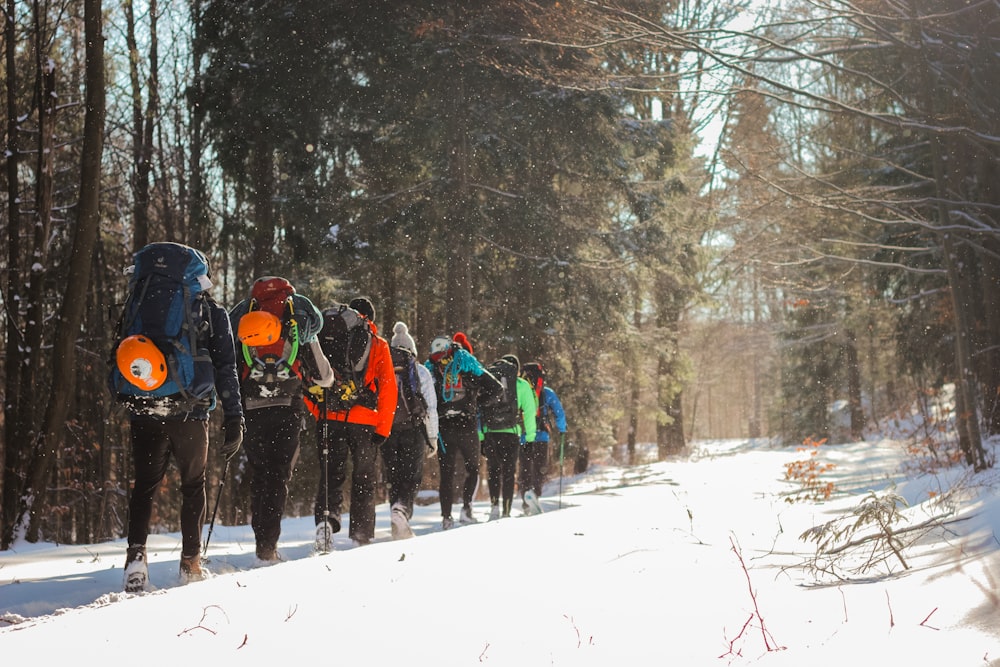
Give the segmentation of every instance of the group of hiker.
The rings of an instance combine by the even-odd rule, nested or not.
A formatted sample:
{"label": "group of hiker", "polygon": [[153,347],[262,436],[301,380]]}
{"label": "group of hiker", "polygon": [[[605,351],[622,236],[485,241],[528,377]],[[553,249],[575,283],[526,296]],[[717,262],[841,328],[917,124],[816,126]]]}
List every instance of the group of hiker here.
{"label": "group of hiker", "polygon": [[210,296],[211,275],[205,254],[180,243],[152,243],[136,253],[130,272],[129,294],[116,329],[116,343],[109,361],[109,389],[128,412],[135,477],[129,508],[124,590],[133,593],[149,589],[145,547],[155,493],[164,478],[171,456],[179,471],[182,492],[180,577],[185,581],[201,579],[201,534],[205,519],[209,412],[220,404],[223,414],[225,473],[241,447],[245,450],[250,479],[251,521],[259,563],[279,562],[278,544],[289,483],[299,453],[304,411],[316,420],[319,482],[314,505],[315,549],[323,554],[333,549],[333,535],[341,530],[343,488],[351,469],[348,537],[359,546],[374,540],[377,458],[381,453],[388,489],[392,539],[413,537],[410,522],[427,459],[436,458],[440,469],[439,498],[443,530],[452,528],[456,466],[461,455],[465,471],[458,522],[477,523],[472,509],[482,456],[486,457],[491,520],[510,516],[517,485],[524,515],[542,512],[539,500],[546,473],[550,431],[566,434],[566,415],[539,362],[523,363],[510,353],[485,366],[474,354],[472,344],[463,332],[433,337],[426,360],[420,363],[417,346],[404,321],[395,323],[389,340],[378,333],[374,304],[364,295],[322,310],[284,278],[269,275],[255,280],[247,297],[227,312]]}

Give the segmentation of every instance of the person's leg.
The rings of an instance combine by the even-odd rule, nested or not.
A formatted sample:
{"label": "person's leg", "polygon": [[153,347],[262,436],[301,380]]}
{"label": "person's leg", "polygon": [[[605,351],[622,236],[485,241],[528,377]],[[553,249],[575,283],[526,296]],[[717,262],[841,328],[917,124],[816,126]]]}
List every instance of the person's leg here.
{"label": "person's leg", "polygon": [[474,425],[462,431],[459,445],[464,461],[466,475],[462,494],[463,506],[470,506],[478,487],[480,463],[481,461],[479,435]]}
{"label": "person's leg", "polygon": [[414,502],[423,477],[423,468],[424,454],[426,446],[417,427],[401,431],[399,440],[397,444],[397,471],[394,484],[397,488],[391,501],[392,504],[399,503],[403,505],[406,510],[407,519],[412,518]]}
{"label": "person's leg", "polygon": [[442,426],[440,430],[441,444],[437,453],[440,471],[439,478],[439,499],[442,517],[446,519],[450,518],[452,513],[454,481],[457,451],[459,447],[458,436],[459,431]]}
{"label": "person's leg", "polygon": [[172,450],[180,476],[182,500],[181,515],[182,551],[181,556],[189,558],[200,555],[201,549],[201,535],[206,515],[206,497],[205,480],[209,440],[207,420],[166,422]]}
{"label": "person's leg", "polygon": [[532,452],[533,443],[529,442],[520,446],[518,450],[518,460],[517,485],[520,495],[523,499],[526,490],[532,487],[534,475]]}
{"label": "person's leg", "polygon": [[519,445],[519,436],[514,433],[501,433],[497,445],[499,455],[501,472],[501,493],[505,510],[509,512],[513,502],[518,449]]}
{"label": "person's leg", "polygon": [[128,545],[133,546],[145,545],[147,540],[154,496],[166,472],[169,461],[169,440],[162,422],[150,420],[133,420],[130,425],[131,446],[134,470],[134,480],[132,492],[129,501],[128,526]]}
{"label": "person's leg", "polygon": [[502,470],[497,433],[487,432],[484,436],[482,443],[482,455],[486,458],[487,470],[487,483],[491,505],[495,505],[500,502],[502,481]]}
{"label": "person's leg", "polygon": [[400,472],[400,435],[402,431],[394,429],[390,436],[380,445],[379,450],[383,465],[390,507],[400,501],[400,484],[399,480]]}
{"label": "person's leg", "polygon": [[537,497],[541,498],[543,486],[547,475],[548,457],[548,451],[549,445],[547,441],[536,441],[532,446],[532,454],[534,477],[534,481],[532,485]]}
{"label": "person's leg", "polygon": [[341,529],[342,488],[346,478],[347,464],[349,453],[347,434],[342,424],[328,424],[328,452],[324,469],[323,445],[319,444],[317,448],[319,459],[319,487],[314,508],[315,523],[319,526],[326,517],[335,533]]}
{"label": "person's leg", "polygon": [[360,544],[369,544],[374,537],[375,515],[375,501],[376,459],[377,447],[372,443],[373,427],[348,424],[349,442],[353,465],[352,472],[349,534],[352,539]]}
{"label": "person's leg", "polygon": [[299,448],[300,417],[293,408],[281,406],[246,411],[247,429],[244,445],[250,471],[252,526],[259,555],[273,552],[277,545],[281,530],[281,522],[288,492],[288,483]]}

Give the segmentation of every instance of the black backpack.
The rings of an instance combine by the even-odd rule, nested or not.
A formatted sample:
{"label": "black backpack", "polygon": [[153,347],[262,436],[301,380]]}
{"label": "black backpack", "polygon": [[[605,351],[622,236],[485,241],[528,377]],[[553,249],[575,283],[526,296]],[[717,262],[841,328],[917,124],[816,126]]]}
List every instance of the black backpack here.
{"label": "black backpack", "polygon": [[344,304],[335,304],[323,311],[323,325],[318,335],[320,346],[331,365],[335,378],[333,385],[325,393],[328,409],[345,410],[358,403],[375,408],[375,393],[364,384],[373,340],[373,334],[368,320],[355,310]]}
{"label": "black backpack", "polygon": [[390,349],[396,379],[398,398],[393,424],[394,429],[398,427],[404,428],[421,425],[423,420],[427,413],[427,405],[420,388],[419,378],[416,367],[415,355],[407,348],[393,345]]}
{"label": "black backpack", "polygon": [[498,359],[486,369],[499,380],[503,390],[496,399],[482,406],[481,411],[484,426],[488,429],[494,430],[514,428],[519,425],[519,414],[517,398],[517,386],[518,370],[516,365],[505,359]]}

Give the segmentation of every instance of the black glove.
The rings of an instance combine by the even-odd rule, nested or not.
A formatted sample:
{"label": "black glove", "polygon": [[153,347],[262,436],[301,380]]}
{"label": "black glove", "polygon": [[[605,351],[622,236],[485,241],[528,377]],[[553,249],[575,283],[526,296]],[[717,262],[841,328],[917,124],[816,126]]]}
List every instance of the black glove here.
{"label": "black glove", "polygon": [[386,441],[387,437],[377,434],[373,434],[372,438],[372,442],[376,447],[379,446]]}
{"label": "black glove", "polygon": [[221,453],[227,461],[232,459],[239,450],[241,446],[245,429],[245,422],[241,415],[236,417],[227,417],[223,425],[224,435],[224,441],[220,449]]}

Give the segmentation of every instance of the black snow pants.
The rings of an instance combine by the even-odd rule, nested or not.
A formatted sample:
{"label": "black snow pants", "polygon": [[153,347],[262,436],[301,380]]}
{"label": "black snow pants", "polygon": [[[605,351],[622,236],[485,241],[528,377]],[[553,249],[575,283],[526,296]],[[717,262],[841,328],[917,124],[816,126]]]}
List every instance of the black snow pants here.
{"label": "black snow pants", "polygon": [[425,455],[427,451],[426,435],[423,425],[407,428],[394,428],[389,438],[382,444],[380,449],[385,467],[390,507],[399,503],[405,507],[407,519],[412,518],[414,502],[423,477]]}
{"label": "black snow pants", "polygon": [[454,498],[454,478],[458,454],[461,453],[464,461],[466,476],[462,491],[462,504],[471,504],[478,486],[480,459],[480,446],[478,432],[474,421],[442,419],[439,426],[442,445],[437,452],[440,469],[439,497],[442,517],[450,517]]}
{"label": "black snow pants", "polygon": [[181,510],[182,556],[194,556],[201,553],[201,535],[206,513],[205,476],[209,438],[207,420],[163,420],[136,418],[131,421],[131,444],[135,472],[134,485],[129,503],[128,545],[145,545],[148,537],[154,497],[167,471],[171,455],[180,474],[182,503]]}
{"label": "black snow pants", "polygon": [[243,445],[246,452],[250,474],[251,508],[251,523],[258,548],[276,548],[281,530],[281,521],[288,493],[288,484],[299,453],[302,427],[302,413],[296,406],[274,406],[246,410],[246,431]]}
{"label": "black snow pants", "polygon": [[322,444],[318,448],[320,471],[319,485],[314,510],[317,525],[324,519],[324,509],[329,509],[329,519],[334,532],[339,532],[343,498],[342,488],[347,476],[348,458],[352,464],[349,537],[360,544],[369,544],[374,537],[375,519],[375,489],[377,449],[372,440],[375,429],[371,426],[331,420],[328,424],[328,438],[329,450],[325,470]]}
{"label": "black snow pants", "polygon": [[502,500],[502,516],[509,516],[513,501],[520,435],[516,433],[496,432],[487,431],[484,435],[483,446],[483,452],[487,459],[488,484],[491,504],[496,504]]}

